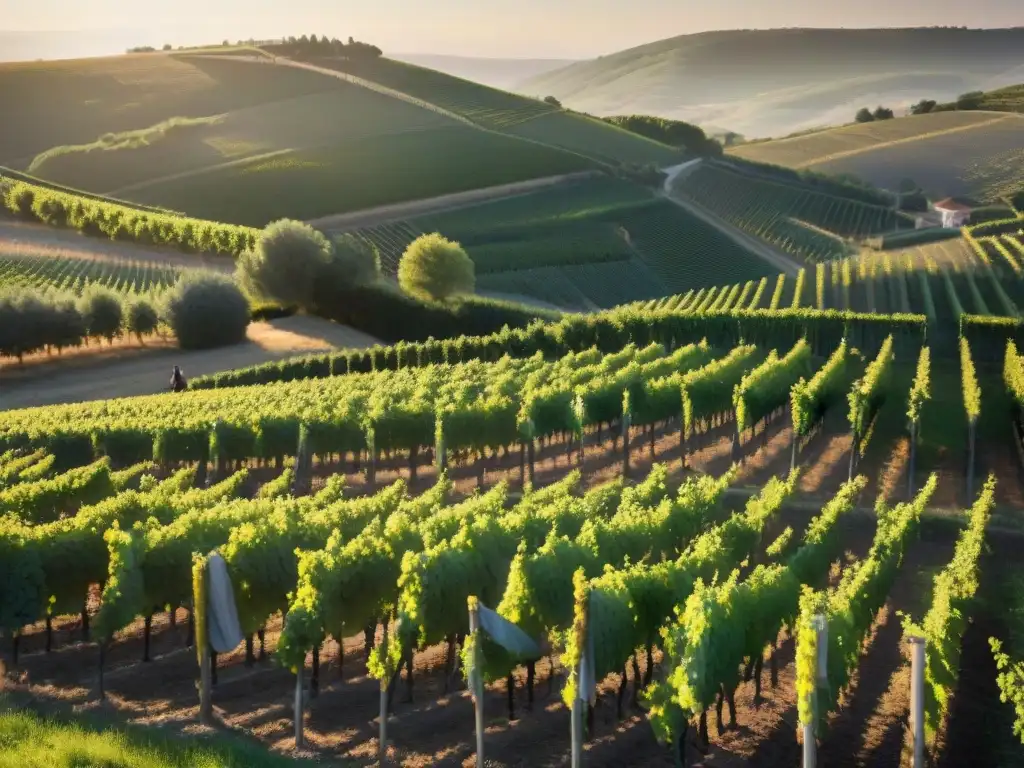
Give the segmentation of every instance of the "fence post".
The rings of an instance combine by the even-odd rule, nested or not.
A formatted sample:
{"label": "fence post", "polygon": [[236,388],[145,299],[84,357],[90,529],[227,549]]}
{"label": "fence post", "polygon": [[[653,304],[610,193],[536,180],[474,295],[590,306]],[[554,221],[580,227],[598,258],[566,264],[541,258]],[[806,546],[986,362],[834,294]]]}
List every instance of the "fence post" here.
{"label": "fence post", "polygon": [[924,742],[925,738],[924,725],[924,696],[925,654],[926,642],[924,638],[915,636],[908,639],[911,644],[912,666],[910,707],[910,720],[913,751],[913,768],[924,768]]}
{"label": "fence post", "polygon": [[478,602],[471,598],[469,605],[469,615],[470,633],[473,639],[474,666],[475,672],[472,680],[475,715],[476,747],[476,768],[484,768],[484,705],[483,696],[484,690],[482,672],[480,668],[480,647]]}

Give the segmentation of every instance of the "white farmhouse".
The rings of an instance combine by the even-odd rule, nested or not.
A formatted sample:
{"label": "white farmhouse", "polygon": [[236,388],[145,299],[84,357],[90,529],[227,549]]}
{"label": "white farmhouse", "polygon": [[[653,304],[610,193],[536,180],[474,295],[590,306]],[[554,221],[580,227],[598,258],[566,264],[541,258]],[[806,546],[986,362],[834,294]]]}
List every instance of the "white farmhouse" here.
{"label": "white farmhouse", "polygon": [[960,203],[951,198],[949,198],[933,204],[932,208],[941,218],[941,226],[948,228],[958,228],[964,226],[970,222],[971,215],[972,211],[971,207]]}

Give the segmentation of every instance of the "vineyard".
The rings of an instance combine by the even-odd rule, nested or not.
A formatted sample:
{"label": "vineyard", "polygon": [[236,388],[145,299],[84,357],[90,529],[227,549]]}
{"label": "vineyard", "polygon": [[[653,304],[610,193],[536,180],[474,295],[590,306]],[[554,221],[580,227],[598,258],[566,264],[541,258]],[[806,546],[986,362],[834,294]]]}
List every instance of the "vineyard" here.
{"label": "vineyard", "polygon": [[703,311],[714,305],[709,296],[733,295],[735,300],[721,309],[777,309],[783,307],[843,310],[887,314],[913,313],[925,316],[942,340],[955,339],[962,316],[979,315],[1016,321],[1024,304],[1024,253],[1019,235],[1009,234],[975,237],[968,235],[962,238],[924,245],[901,251],[861,251],[861,255],[823,262],[803,269],[796,279],[782,275],[767,279],[765,290],[751,292],[743,282],[639,302],[633,306],[646,310]]}
{"label": "vineyard", "polygon": [[138,261],[129,259],[111,260],[92,260],[70,256],[66,257],[22,252],[6,254],[0,248],[0,291],[10,288],[48,289],[80,295],[88,285],[97,284],[122,294],[143,294],[157,292],[174,284],[180,275],[179,269],[146,261]]}
{"label": "vineyard", "polygon": [[[905,736],[859,747],[859,734],[884,729],[858,703],[873,685],[890,686],[886,716],[899,723],[911,706],[896,610],[906,612],[905,636],[924,639],[926,674],[924,745],[928,750],[963,751],[958,734],[988,718],[1005,726],[984,750],[993,755],[1013,740],[1008,713],[995,702],[973,717],[955,703],[978,674],[1014,694],[1021,638],[995,626],[972,597],[993,562],[999,590],[1012,576],[1004,540],[985,535],[990,522],[1011,529],[1020,488],[1007,439],[1006,414],[1024,405],[1024,360],[1011,343],[1001,358],[1002,376],[973,364],[980,345],[962,341],[959,368],[935,368],[915,320],[818,316],[791,309],[734,327],[740,315],[620,312],[472,339],[433,341],[263,367],[183,393],[0,413],[0,624],[10,668],[35,681],[139,707],[161,695],[166,710],[194,720],[198,676],[200,719],[220,718],[273,744],[288,739],[325,757],[412,764],[481,756],[562,762],[672,764],[709,751],[757,765],[795,765],[804,739],[828,765],[853,751],[872,764],[897,765]],[[773,291],[768,277],[695,299],[716,309],[754,304]],[[996,656],[958,616],[971,611],[1004,643]],[[226,614],[212,603],[218,574],[229,576],[234,608]],[[932,520],[934,507],[967,509],[964,531]]]}
{"label": "vineyard", "polygon": [[682,177],[675,187],[675,193],[717,215],[742,230],[765,241],[805,262],[814,263],[842,258],[856,250],[855,241],[874,235],[913,227],[913,222],[889,209],[827,194],[795,185],[734,172],[727,163],[705,161],[696,169]]}
{"label": "vineyard", "polygon": [[773,273],[770,266],[707,223],[669,202],[653,199],[648,191],[636,184],[611,178],[598,178],[457,210],[362,228],[355,232],[377,245],[385,273],[394,274],[405,247],[421,233],[437,231],[461,243],[474,261],[481,289],[530,296],[570,309],[606,308],[714,282],[725,276],[756,278]]}

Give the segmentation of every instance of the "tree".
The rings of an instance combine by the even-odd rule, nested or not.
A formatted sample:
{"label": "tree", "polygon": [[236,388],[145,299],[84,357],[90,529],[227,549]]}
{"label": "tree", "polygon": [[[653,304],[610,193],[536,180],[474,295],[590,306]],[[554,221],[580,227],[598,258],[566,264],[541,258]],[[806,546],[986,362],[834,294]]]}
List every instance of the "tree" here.
{"label": "tree", "polygon": [[88,286],[81,299],[79,307],[88,335],[97,338],[106,338],[111,344],[114,337],[120,333],[123,319],[123,309],[119,297],[108,289],[96,284]]}
{"label": "tree", "polygon": [[126,313],[126,328],[128,332],[136,335],[141,344],[143,336],[152,334],[156,331],[159,321],[158,313],[152,304],[144,298],[134,298],[128,306]]}
{"label": "tree", "polygon": [[338,282],[347,283],[346,288],[375,282],[380,277],[380,256],[377,247],[370,241],[349,233],[334,238],[334,258],[330,261],[329,274]]}
{"label": "tree", "polygon": [[409,245],[401,258],[398,271],[398,283],[405,292],[415,297],[443,301],[455,295],[472,293],[475,286],[475,274],[473,262],[460,245],[443,237],[438,233],[423,235]]}
{"label": "tree", "polygon": [[561,102],[555,97],[551,95],[544,97],[543,101],[548,104],[556,107],[561,109],[562,105]]}
{"label": "tree", "polygon": [[169,51],[173,50],[172,46],[168,43],[163,45],[162,50],[166,52]]}
{"label": "tree", "polygon": [[322,234],[305,223],[291,220],[280,220],[269,225],[262,231],[253,250],[239,255],[236,268],[236,280],[250,296],[269,299],[283,303],[307,306],[312,302],[317,280],[321,278],[335,254],[331,242]]}
{"label": "tree", "polygon": [[957,99],[956,105],[958,110],[978,110],[981,106],[985,94],[981,91],[973,91],[960,95]]}
{"label": "tree", "polygon": [[185,274],[165,296],[164,319],[173,331],[182,349],[203,349],[239,343],[246,338],[246,330],[250,320],[250,311],[248,302],[237,285],[229,278],[218,273],[197,271]]}
{"label": "tree", "polygon": [[893,110],[879,105],[873,113],[874,120],[884,120],[893,119],[895,115]]}
{"label": "tree", "polygon": [[916,115],[921,115],[931,113],[935,108],[937,104],[936,100],[922,99],[921,101],[911,106],[911,114]]}
{"label": "tree", "polygon": [[48,343],[56,348],[59,354],[66,347],[77,347],[81,345],[84,337],[88,334],[85,320],[72,297],[68,296],[55,302],[52,309],[51,324]]}
{"label": "tree", "polygon": [[869,109],[865,107],[859,110],[856,114],[855,119],[857,123],[866,123],[874,121],[875,117]]}

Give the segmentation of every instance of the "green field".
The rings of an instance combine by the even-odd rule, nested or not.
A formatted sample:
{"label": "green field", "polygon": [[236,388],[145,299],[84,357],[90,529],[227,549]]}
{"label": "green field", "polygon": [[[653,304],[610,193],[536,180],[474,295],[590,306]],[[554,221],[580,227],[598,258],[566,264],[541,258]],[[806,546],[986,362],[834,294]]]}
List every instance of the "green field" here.
{"label": "green field", "polygon": [[507,132],[525,138],[560,147],[608,162],[667,165],[678,162],[679,151],[611,125],[580,114],[564,112],[556,112],[513,126]]}
{"label": "green field", "polygon": [[979,126],[1007,116],[969,111],[950,111],[861,124],[852,124],[781,139],[744,144],[730,149],[728,153],[744,159],[796,168],[807,168],[833,159],[846,153],[871,150],[896,142],[913,142],[929,136],[951,132],[968,134]]}
{"label": "green field", "polygon": [[259,65],[226,57],[209,57],[150,54],[79,60],[0,64],[0,92],[19,108],[5,112],[4,130],[0,135],[0,163],[23,170],[37,154],[58,146],[91,143],[106,134],[147,128],[175,117],[200,117],[211,116],[308,95],[345,89],[345,82],[290,68]]}
{"label": "green field", "polygon": [[260,225],[284,216],[304,219],[591,168],[591,159],[558,148],[499,134],[489,128],[552,111],[549,105],[416,68],[410,82],[434,90],[454,89],[452,99],[486,97],[477,111],[463,105],[487,131],[422,100],[380,87],[302,68],[227,56],[153,54],[78,61],[0,65],[0,91],[14,95],[25,106],[6,118],[0,142],[0,163],[56,183],[226,222]]}
{"label": "green field", "polygon": [[386,58],[360,61],[337,58],[309,58],[310,62],[319,66],[333,69],[366,79],[463,116],[484,127],[500,130],[551,112],[557,112],[558,108],[539,100],[532,99],[426,68]]}
{"label": "green field", "polygon": [[803,261],[814,262],[844,257],[855,249],[849,241],[913,226],[911,220],[888,209],[822,193],[809,188],[733,172],[727,164],[705,161],[696,169],[680,178],[673,192],[708,210],[742,230],[768,242]]}
{"label": "green field", "polygon": [[354,62],[342,59],[319,59],[310,59],[319,66],[333,68],[380,84],[462,116],[483,127],[559,147],[606,162],[642,164],[666,164],[672,162],[678,154],[674,149],[583,115],[566,113],[542,101],[514,94],[413,65],[384,58],[371,61]]}
{"label": "green field", "polygon": [[462,126],[455,126],[365,137],[333,146],[290,151],[139,187],[125,194],[131,199],[150,204],[163,205],[190,215],[258,227],[281,217],[311,219],[332,214],[587,169],[586,161],[570,154]]}
{"label": "green field", "polygon": [[[304,95],[169,126],[151,126],[147,133],[109,136],[104,142],[62,148],[37,157],[30,169],[34,173],[64,184],[130,196],[136,191],[161,184],[162,179],[200,170],[215,171],[219,166],[304,148],[344,147],[368,138],[405,134],[457,125],[442,115],[340,80],[341,87],[327,92]],[[259,72],[255,64],[240,64]],[[309,77],[322,77],[310,72]]]}
{"label": "green field", "polygon": [[904,178],[912,178],[930,197],[969,196],[988,202],[1019,190],[1024,167],[1024,116],[1005,112],[950,111],[847,126],[778,140],[746,144],[730,150],[737,157],[799,169],[808,169],[829,174],[851,174],[880,187],[895,189]]}

